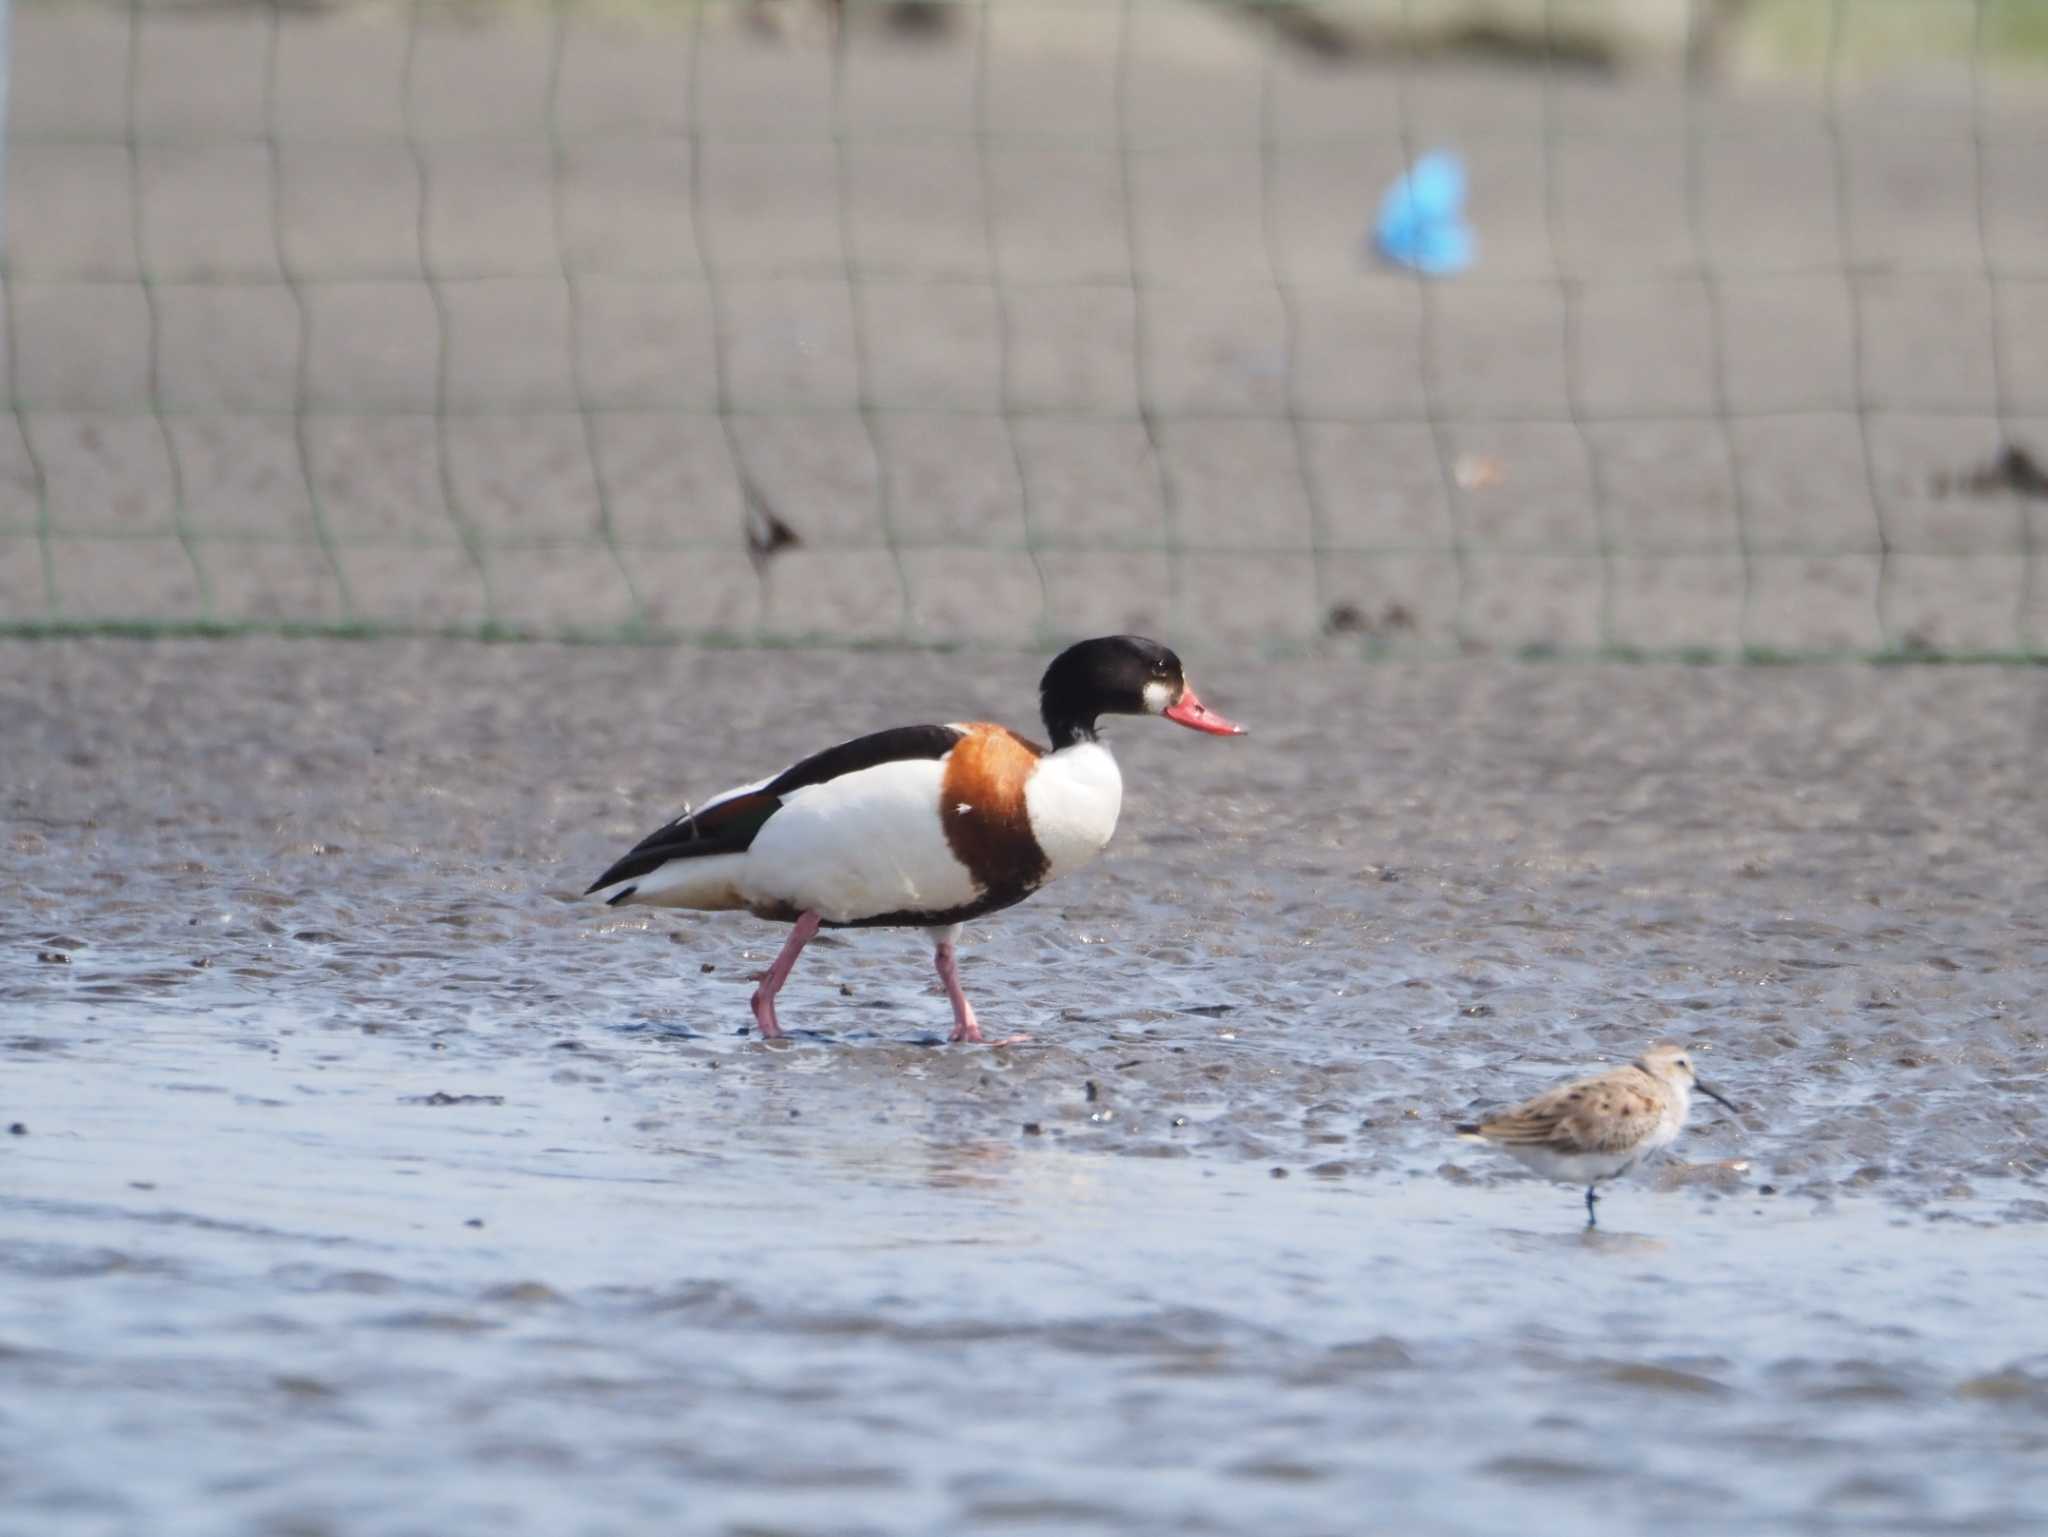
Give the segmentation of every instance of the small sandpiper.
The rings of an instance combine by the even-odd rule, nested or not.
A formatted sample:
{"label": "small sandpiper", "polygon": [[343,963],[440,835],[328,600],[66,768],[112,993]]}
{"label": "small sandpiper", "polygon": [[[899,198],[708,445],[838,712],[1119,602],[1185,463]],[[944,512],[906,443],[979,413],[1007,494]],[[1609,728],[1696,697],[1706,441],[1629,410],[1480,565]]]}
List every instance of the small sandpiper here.
{"label": "small sandpiper", "polygon": [[1560,1085],[1482,1122],[1455,1127],[1462,1139],[1491,1143],[1547,1178],[1584,1185],[1589,1227],[1596,1225],[1597,1184],[1629,1173],[1639,1162],[1671,1145],[1684,1126],[1695,1089],[1738,1115],[1736,1107],[1698,1079],[1686,1048],[1659,1043],[1629,1065]]}

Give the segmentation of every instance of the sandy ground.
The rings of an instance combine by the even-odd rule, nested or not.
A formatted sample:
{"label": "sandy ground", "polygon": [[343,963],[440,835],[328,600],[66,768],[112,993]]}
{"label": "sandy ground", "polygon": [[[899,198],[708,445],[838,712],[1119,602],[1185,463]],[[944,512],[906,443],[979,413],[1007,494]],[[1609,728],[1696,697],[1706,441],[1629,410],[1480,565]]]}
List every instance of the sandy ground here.
{"label": "sandy ground", "polygon": [[[2048,96],[2023,78],[1991,80],[1980,103],[1953,73],[1851,80],[1833,107],[1806,75],[1685,98],[1669,76],[1312,60],[1213,6],[1149,4],[964,8],[950,39],[918,46],[861,29],[840,72],[813,31],[766,38],[717,7],[701,29],[579,9],[477,18],[412,6],[312,12],[25,4],[16,19],[5,313],[13,415],[0,420],[0,627],[151,623],[956,642],[1011,647],[1131,626],[1269,654],[1320,642],[1408,650],[2016,651],[2048,645],[2048,501],[2010,489],[1948,490],[2012,441],[2048,460],[2048,202],[2038,153]],[[1413,151],[1439,145],[1465,154],[1482,257],[1470,277],[1429,287],[1374,267],[1362,247],[1375,200]],[[801,537],[759,579],[744,547],[747,485]]]}
{"label": "sandy ground", "polygon": [[[745,918],[607,912],[566,900],[623,844],[680,803],[876,723],[985,714],[1026,726],[1037,663],[1017,658],[244,641],[0,646],[0,1125],[0,1461],[0,1527],[56,1534],[1107,1532],[1355,1531],[1361,1511],[1417,1532],[1664,1526],[1676,1531],[2016,1530],[2048,1519],[2048,1313],[2039,1259],[2048,1204],[2042,798],[2048,679],[2041,671],[1204,662],[1202,693],[1256,732],[1231,742],[1125,721],[1126,823],[1100,866],[968,931],[963,973],[989,1024],[1033,1033],[1032,1048],[953,1050],[920,937],[868,932],[814,946],[784,994],[785,1047],[742,1035],[748,982],[780,932]],[[1449,1138],[1446,1124],[1663,1037],[1689,1040],[1741,1116],[1703,1106],[1672,1164],[1613,1191],[1591,1236],[1574,1195]]]}

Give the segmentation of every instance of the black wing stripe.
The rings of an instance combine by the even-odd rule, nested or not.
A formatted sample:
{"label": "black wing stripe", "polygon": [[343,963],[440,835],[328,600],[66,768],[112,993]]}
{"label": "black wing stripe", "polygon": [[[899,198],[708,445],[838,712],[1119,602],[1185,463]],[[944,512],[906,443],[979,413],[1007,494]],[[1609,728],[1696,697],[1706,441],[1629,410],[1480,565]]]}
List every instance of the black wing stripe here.
{"label": "black wing stripe", "polygon": [[[648,874],[672,860],[744,852],[781,804],[781,797],[859,771],[896,761],[942,759],[965,734],[941,724],[897,728],[850,740],[799,761],[760,789],[708,807],[701,813],[677,818],[646,837],[587,888],[586,894]],[[610,901],[624,900],[631,892],[621,892]]]}
{"label": "black wing stripe", "polygon": [[866,769],[897,761],[943,758],[962,738],[965,733],[944,725],[923,725],[895,728],[844,742],[794,764],[764,788],[765,792],[779,796]]}
{"label": "black wing stripe", "polygon": [[673,825],[662,832],[675,835],[663,841],[647,840],[609,867],[586,891],[587,895],[619,882],[646,875],[674,860],[743,852],[749,847],[760,824],[752,824],[728,837],[692,837],[686,826]]}

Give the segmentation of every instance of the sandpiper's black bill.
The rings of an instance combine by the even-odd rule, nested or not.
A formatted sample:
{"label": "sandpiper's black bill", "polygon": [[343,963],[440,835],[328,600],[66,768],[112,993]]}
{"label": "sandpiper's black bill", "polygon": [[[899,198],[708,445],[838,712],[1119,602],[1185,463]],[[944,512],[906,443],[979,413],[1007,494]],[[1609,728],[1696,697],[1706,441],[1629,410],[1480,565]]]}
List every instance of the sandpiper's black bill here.
{"label": "sandpiper's black bill", "polygon": [[1693,1087],[1698,1092],[1715,1101],[1734,1114],[1741,1115],[1741,1111],[1723,1096],[1695,1078]]}

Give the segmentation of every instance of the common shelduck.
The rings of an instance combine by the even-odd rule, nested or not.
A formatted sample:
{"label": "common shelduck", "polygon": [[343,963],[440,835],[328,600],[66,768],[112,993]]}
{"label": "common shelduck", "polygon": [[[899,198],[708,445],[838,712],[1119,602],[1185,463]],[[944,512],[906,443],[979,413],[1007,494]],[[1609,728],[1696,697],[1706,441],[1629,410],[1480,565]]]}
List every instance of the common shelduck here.
{"label": "common shelduck", "polygon": [[1597,1184],[1625,1174],[1675,1141],[1688,1117],[1691,1093],[1697,1091],[1739,1115],[1732,1104],[1697,1078],[1690,1055],[1679,1045],[1660,1043],[1629,1065],[1560,1085],[1485,1121],[1456,1127],[1462,1138],[1491,1143],[1545,1177],[1573,1184],[1584,1182],[1589,1227],[1596,1224]]}
{"label": "common shelduck", "polygon": [[1108,843],[1118,820],[1123,785],[1116,762],[1096,733],[1100,715],[1158,715],[1192,729],[1219,735],[1241,735],[1245,729],[1207,708],[1188,684],[1175,652],[1146,638],[1124,635],[1083,641],[1060,654],[1043,674],[1039,697],[1050,749],[986,722],[899,727],[838,744],[761,781],[729,790],[656,830],[588,888],[607,902],[749,912],[794,928],[751,1000],[762,1036],[781,1036],[774,1001],[801,951],[820,927],[925,927],[933,933],[936,967],[953,1008],[955,1043],[984,1039],[957,977],[955,945],[963,923],[1024,900],[1050,879],[1082,867]]}

